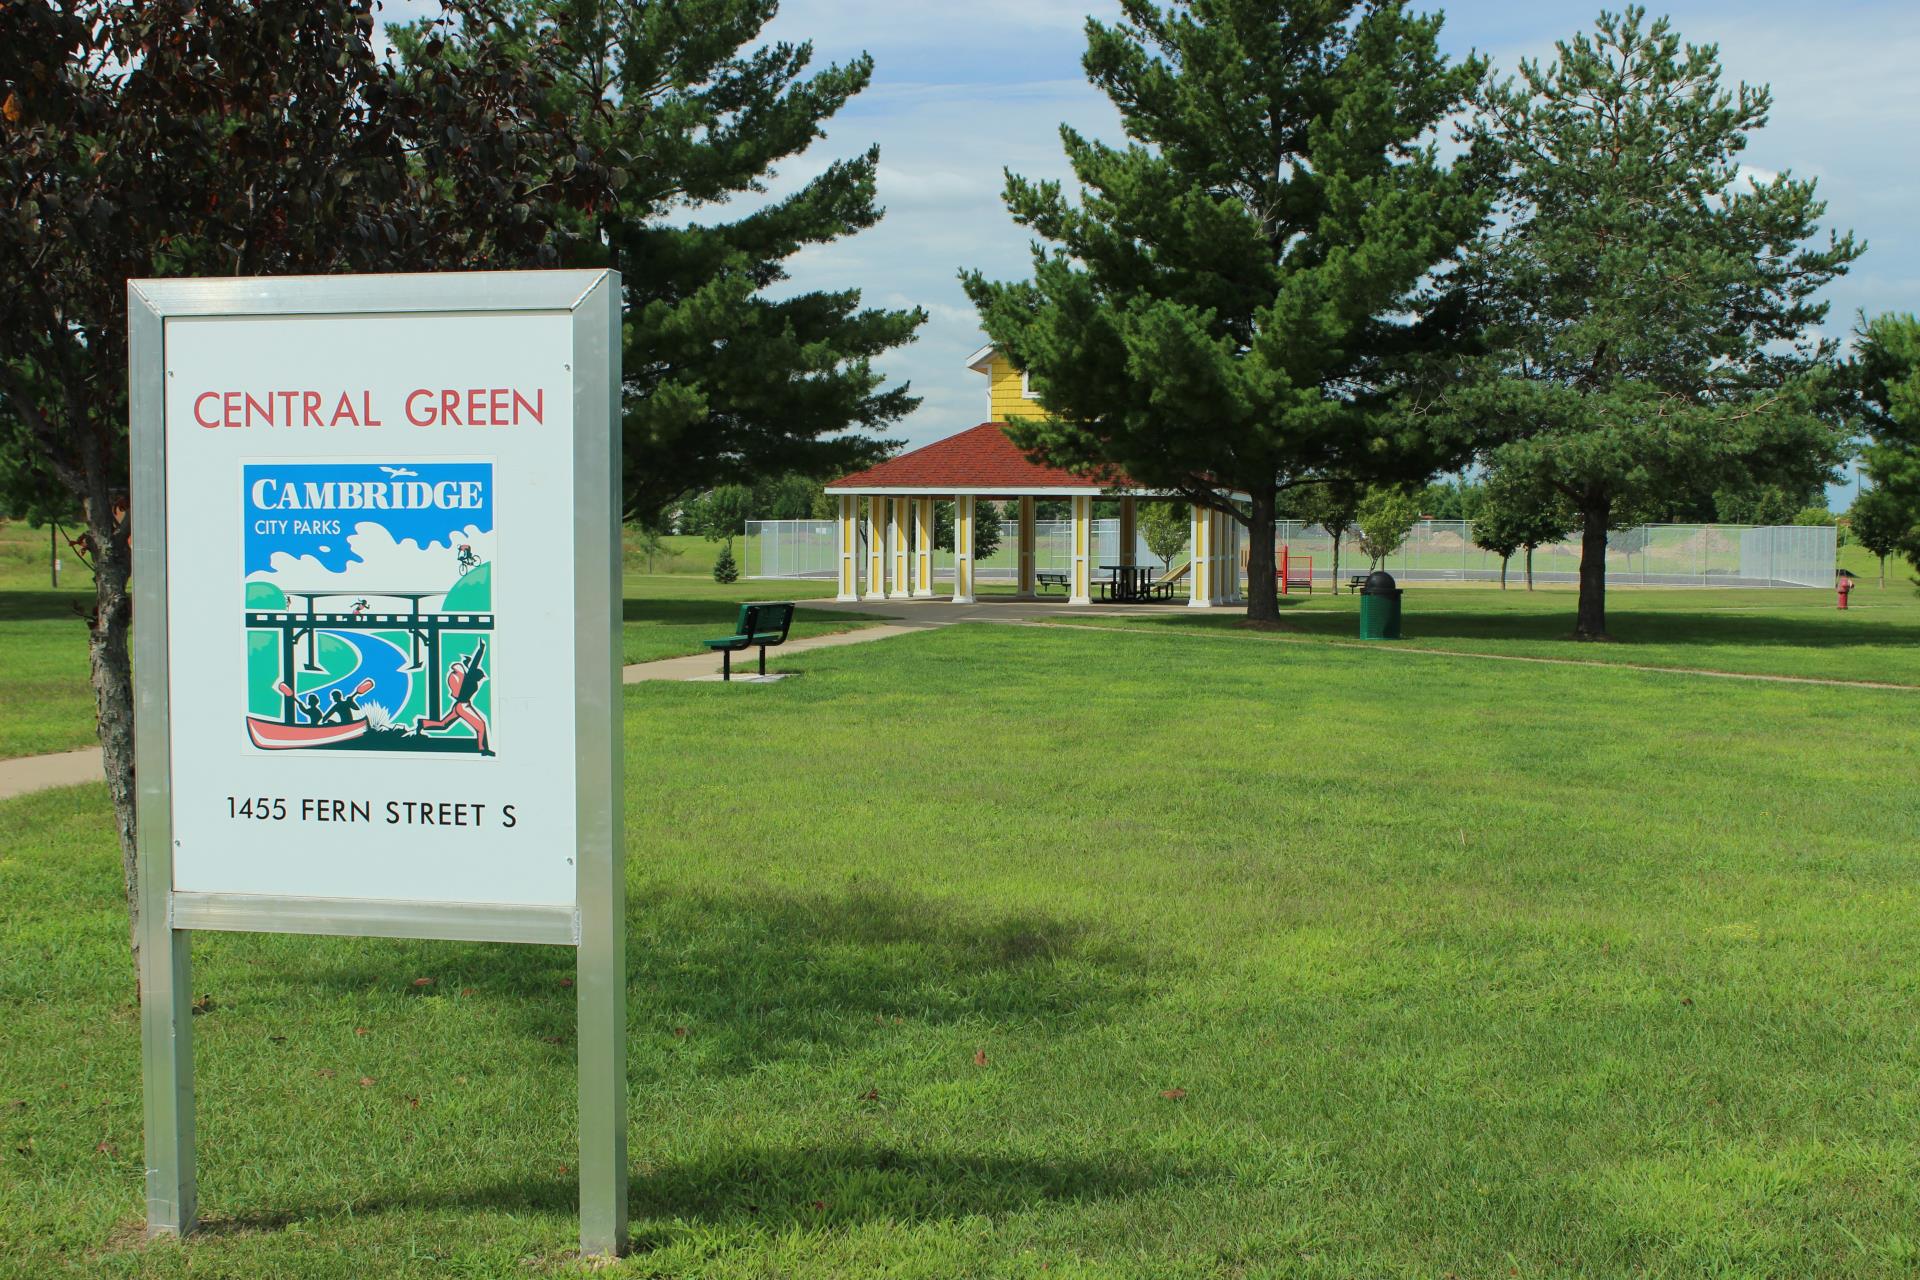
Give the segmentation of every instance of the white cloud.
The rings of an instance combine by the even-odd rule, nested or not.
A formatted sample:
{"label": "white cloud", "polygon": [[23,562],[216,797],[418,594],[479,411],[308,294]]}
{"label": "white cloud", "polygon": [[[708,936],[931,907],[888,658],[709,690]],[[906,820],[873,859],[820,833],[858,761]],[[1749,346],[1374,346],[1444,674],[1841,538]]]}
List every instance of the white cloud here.
{"label": "white cloud", "polygon": [[[437,542],[424,549],[412,539],[396,543],[385,526],[367,522],[358,524],[346,540],[352,557],[342,571],[331,570],[313,556],[296,557],[281,551],[270,558],[271,569],[248,574],[247,581],[270,583],[288,591],[311,592],[361,592],[370,586],[404,590],[439,590],[453,586],[460,574],[450,546]],[[482,563],[494,559],[495,535],[470,525],[461,532],[448,534],[453,546],[466,543]],[[393,607],[376,601],[375,609]]]}

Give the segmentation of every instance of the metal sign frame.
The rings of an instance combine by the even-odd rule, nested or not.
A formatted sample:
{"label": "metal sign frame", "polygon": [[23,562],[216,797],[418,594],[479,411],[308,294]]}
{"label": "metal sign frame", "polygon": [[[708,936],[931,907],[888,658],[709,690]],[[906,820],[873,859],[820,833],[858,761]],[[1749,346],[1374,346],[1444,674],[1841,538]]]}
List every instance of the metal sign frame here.
{"label": "metal sign frame", "polygon": [[[577,954],[580,1240],[586,1255],[617,1254],[627,1238],[625,925],[622,822],[621,629],[621,290],[618,272],[599,270],[360,276],[134,280],[128,282],[134,584],[135,757],[148,1234],[187,1234],[196,1220],[190,931],[198,929],[571,945]],[[168,627],[166,446],[167,320],[177,317],[468,315],[491,313],[570,314],[574,419],[572,433],[576,808],[575,906],[433,903],[174,892]]]}

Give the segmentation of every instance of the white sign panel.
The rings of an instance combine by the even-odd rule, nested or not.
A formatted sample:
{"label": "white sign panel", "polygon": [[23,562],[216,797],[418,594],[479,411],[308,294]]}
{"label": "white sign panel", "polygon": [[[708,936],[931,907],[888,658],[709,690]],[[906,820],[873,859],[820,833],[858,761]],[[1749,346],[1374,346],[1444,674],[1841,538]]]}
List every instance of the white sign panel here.
{"label": "white sign panel", "polygon": [[166,464],[174,883],[177,891],[571,906],[575,899],[572,453],[572,318],[568,313],[181,318],[166,322]]}
{"label": "white sign panel", "polygon": [[576,948],[582,1253],[618,1253],[626,1240],[624,883],[620,861],[619,277],[606,270],[128,282],[140,951],[148,1231],[185,1234],[198,1214],[193,1142],[191,930],[248,930],[558,944]]}

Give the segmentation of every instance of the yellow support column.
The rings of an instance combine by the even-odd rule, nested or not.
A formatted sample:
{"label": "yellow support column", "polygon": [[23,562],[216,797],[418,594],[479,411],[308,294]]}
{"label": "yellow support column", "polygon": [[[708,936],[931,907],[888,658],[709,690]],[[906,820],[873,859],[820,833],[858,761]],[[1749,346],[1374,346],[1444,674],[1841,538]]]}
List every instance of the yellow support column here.
{"label": "yellow support column", "polygon": [[1212,587],[1212,513],[1210,509],[1196,505],[1191,509],[1190,526],[1190,586],[1189,607],[1210,608],[1213,604]]}
{"label": "yellow support column", "polygon": [[975,602],[974,589],[974,535],[975,505],[973,496],[962,494],[955,497],[954,530],[954,586],[952,600],[954,604],[970,604]]}
{"label": "yellow support column", "polygon": [[1214,510],[1211,514],[1212,527],[1210,538],[1210,561],[1212,577],[1212,600],[1217,605],[1226,603],[1229,597],[1228,585],[1226,516],[1220,512]]}
{"label": "yellow support column", "polygon": [[932,561],[934,518],[932,498],[921,497],[912,500],[913,520],[913,597],[926,598],[933,596],[933,565]]}
{"label": "yellow support column", "polygon": [[1018,536],[1018,593],[1021,598],[1032,599],[1036,594],[1036,504],[1033,496],[1019,498]]}
{"label": "yellow support column", "polygon": [[908,535],[909,501],[906,497],[895,497],[890,502],[889,542],[892,564],[892,576],[888,598],[907,598],[910,594]]}
{"label": "yellow support column", "polygon": [[1089,496],[1074,496],[1071,500],[1073,558],[1072,562],[1070,604],[1079,605],[1090,604],[1092,544],[1091,512],[1093,499]]}
{"label": "yellow support column", "polygon": [[1131,567],[1137,563],[1136,543],[1137,539],[1137,523],[1136,500],[1130,496],[1124,496],[1119,501],[1119,542],[1117,563]]}
{"label": "yellow support column", "polygon": [[885,511],[886,499],[876,495],[868,498],[867,528],[868,556],[867,586],[864,598],[868,600],[883,600],[885,596],[886,558],[885,550],[886,522]]}
{"label": "yellow support column", "polygon": [[839,516],[837,526],[839,575],[837,601],[849,602],[858,601],[857,511],[857,498],[842,495],[838,499]]}

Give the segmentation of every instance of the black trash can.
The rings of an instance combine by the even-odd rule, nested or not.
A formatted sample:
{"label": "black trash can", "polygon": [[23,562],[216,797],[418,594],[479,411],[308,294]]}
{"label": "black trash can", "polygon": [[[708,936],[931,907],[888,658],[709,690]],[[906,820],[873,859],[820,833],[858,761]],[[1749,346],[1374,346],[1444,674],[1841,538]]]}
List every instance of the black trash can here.
{"label": "black trash can", "polygon": [[1382,570],[1376,570],[1369,574],[1361,588],[1359,635],[1361,639],[1396,640],[1401,638],[1402,590],[1397,587],[1391,575]]}

